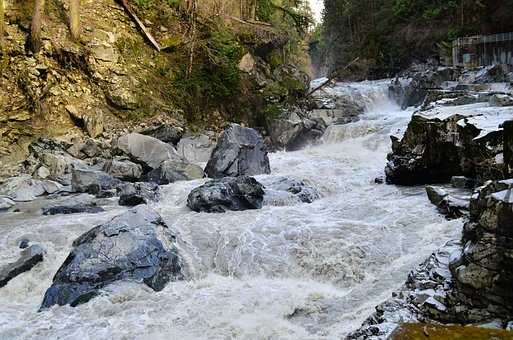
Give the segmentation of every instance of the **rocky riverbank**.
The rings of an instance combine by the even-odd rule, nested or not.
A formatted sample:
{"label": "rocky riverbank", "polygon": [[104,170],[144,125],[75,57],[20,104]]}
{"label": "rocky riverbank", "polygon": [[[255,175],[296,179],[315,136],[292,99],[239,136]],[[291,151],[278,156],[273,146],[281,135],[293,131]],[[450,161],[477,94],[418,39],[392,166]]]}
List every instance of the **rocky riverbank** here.
{"label": "rocky riverbank", "polygon": [[412,185],[451,182],[453,189],[446,185],[442,187],[426,186],[427,195],[440,212],[450,218],[462,218],[464,222],[461,239],[448,242],[410,273],[404,286],[393,294],[392,298],[376,307],[376,312],[366,320],[360,328],[349,335],[348,339],[381,339],[390,336],[395,329],[408,333],[409,326],[401,326],[406,323],[477,325],[487,328],[513,329],[512,299],[511,295],[512,277],[512,207],[511,152],[510,121],[513,117],[513,102],[510,70],[504,65],[458,75],[461,70],[447,69],[430,70],[414,74],[411,80],[395,80],[390,89],[392,94],[400,94],[403,106],[420,105],[420,109],[415,112],[402,138],[392,136],[392,151],[385,171],[388,184]]}

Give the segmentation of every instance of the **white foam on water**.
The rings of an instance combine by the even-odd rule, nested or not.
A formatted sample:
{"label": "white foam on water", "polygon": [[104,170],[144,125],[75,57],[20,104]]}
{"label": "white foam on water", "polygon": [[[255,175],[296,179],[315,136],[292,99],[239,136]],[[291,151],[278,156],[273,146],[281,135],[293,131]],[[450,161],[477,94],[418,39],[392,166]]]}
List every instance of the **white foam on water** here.
{"label": "white foam on water", "polygon": [[145,286],[132,283],[118,283],[107,288],[103,295],[77,307],[54,307],[47,311],[37,312],[45,291],[50,285],[53,276],[69,252],[72,241],[82,233],[120,213],[121,207],[97,215],[45,216],[18,214],[3,214],[0,221],[0,265],[17,258],[17,241],[25,236],[49,250],[46,259],[32,270],[19,276],[0,289],[0,339],[339,339],[358,326],[373,311],[374,306],[385,299],[406,280],[408,272],[448,239],[458,238],[462,221],[445,221],[427,201],[422,187],[406,188],[374,184],[374,178],[382,174],[390,144],[389,135],[403,132],[412,112],[402,111],[386,97],[386,82],[339,84],[328,91],[345,95],[349,92],[363,99],[368,110],[359,122],[331,128],[324,137],[325,144],[290,153],[280,152],[270,155],[273,176],[291,176],[305,181],[321,190],[322,198],[314,203],[289,206],[266,206],[260,210],[217,214],[193,213],[186,208],[187,193],[204,181],[180,182],[164,187],[162,201],[154,205],[169,226],[177,232],[191,256],[193,277],[190,281],[169,283],[162,292],[154,292]]}

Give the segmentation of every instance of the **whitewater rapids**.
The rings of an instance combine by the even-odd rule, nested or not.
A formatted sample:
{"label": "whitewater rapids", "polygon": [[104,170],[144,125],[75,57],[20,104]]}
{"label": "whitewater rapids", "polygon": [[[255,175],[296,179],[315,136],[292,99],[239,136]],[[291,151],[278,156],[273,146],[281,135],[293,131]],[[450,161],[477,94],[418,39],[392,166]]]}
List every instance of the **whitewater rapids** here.
{"label": "whitewater rapids", "polygon": [[[408,272],[446,241],[459,237],[461,221],[445,221],[427,201],[423,187],[405,188],[374,183],[375,178],[383,175],[391,134],[402,134],[413,112],[401,110],[387,98],[387,81],[346,84],[340,84],[328,91],[332,94],[353,95],[366,103],[367,111],[358,122],[329,128],[322,140],[323,144],[295,152],[279,152],[270,155],[272,176],[290,176],[303,180],[319,189],[323,197],[314,203],[291,206],[266,206],[260,210],[217,214],[193,213],[185,207],[187,194],[204,181],[181,182],[162,187],[163,199],[153,206],[183,241],[182,246],[189,255],[193,279],[185,282],[170,282],[162,292],[155,292],[143,285],[120,283],[108,287],[101,296],[77,307],[52,307],[49,311],[37,312],[46,289],[50,286],[53,276],[70,251],[72,242],[79,235],[125,210],[113,203],[104,213],[52,216],[41,216],[30,211],[0,215],[0,266],[17,259],[19,240],[25,237],[47,249],[46,259],[30,271],[15,278],[0,290],[0,339],[339,339],[359,326],[377,304],[384,300],[406,280]],[[268,176],[257,176],[263,182]]]}

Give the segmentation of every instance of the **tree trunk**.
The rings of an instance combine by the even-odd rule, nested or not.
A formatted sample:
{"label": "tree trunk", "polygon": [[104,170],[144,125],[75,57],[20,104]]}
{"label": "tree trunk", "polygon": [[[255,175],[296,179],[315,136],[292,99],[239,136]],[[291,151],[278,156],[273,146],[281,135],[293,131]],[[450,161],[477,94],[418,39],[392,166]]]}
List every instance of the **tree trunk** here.
{"label": "tree trunk", "polygon": [[4,44],[4,13],[5,9],[4,0],[0,0],[0,52],[4,51],[3,50]]}
{"label": "tree trunk", "polygon": [[35,0],[35,6],[31,26],[30,44],[29,45],[31,50],[36,54],[41,48],[42,44],[41,29],[44,12],[45,0]]}
{"label": "tree trunk", "polygon": [[80,0],[70,0],[69,7],[70,5],[70,15],[69,13],[70,27],[71,35],[74,40],[78,39],[80,35]]}

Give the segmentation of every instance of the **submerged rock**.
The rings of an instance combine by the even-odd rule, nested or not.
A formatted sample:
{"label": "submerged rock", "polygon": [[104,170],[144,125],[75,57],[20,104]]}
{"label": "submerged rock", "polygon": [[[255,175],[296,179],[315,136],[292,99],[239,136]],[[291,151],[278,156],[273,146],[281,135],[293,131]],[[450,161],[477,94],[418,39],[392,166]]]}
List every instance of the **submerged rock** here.
{"label": "submerged rock", "polygon": [[160,196],[159,188],[157,184],[153,183],[131,183],[123,185],[118,191],[119,197],[119,205],[126,206],[135,206],[143,204],[147,204],[150,202],[155,202],[159,200]]}
{"label": "submerged rock", "polygon": [[15,202],[9,198],[5,197],[0,197],[0,212],[9,210],[9,209],[15,205]]}
{"label": "submerged rock", "polygon": [[37,245],[33,245],[21,251],[21,256],[16,262],[8,264],[0,269],[0,287],[4,287],[8,282],[17,276],[32,269],[36,264],[42,261],[45,251],[41,246]]}
{"label": "submerged rock", "polygon": [[169,281],[184,280],[184,262],[175,244],[175,238],[158,214],[145,206],[138,206],[104,224],[96,227],[82,235],[73,242],[73,249],[54,277],[52,285],[46,292],[41,307],[43,309],[55,305],[68,305],[75,306],[88,301],[99,294],[99,290],[112,283],[122,280],[133,281],[145,284],[156,291],[162,290]]}
{"label": "submerged rock", "polygon": [[279,177],[262,180],[262,183],[265,187],[264,205],[275,205],[279,206],[302,203],[311,203],[320,198],[321,196],[318,190],[306,184],[305,182],[291,178],[283,177]]}
{"label": "submerged rock", "polygon": [[220,137],[216,147],[205,169],[207,176],[213,178],[217,178],[239,176],[245,175],[249,176],[261,174],[268,174],[271,172],[266,148],[262,137],[253,129],[241,127],[239,124],[231,124],[223,133]]}
{"label": "submerged rock", "polygon": [[226,177],[221,179],[213,180],[191,191],[187,200],[187,206],[197,212],[222,213],[230,210],[235,211],[239,211],[251,209],[259,209],[263,206],[264,192],[264,186],[251,177],[243,176],[239,177]]}

